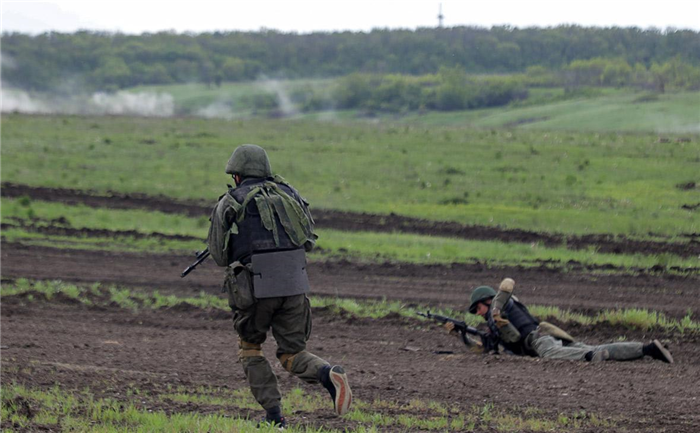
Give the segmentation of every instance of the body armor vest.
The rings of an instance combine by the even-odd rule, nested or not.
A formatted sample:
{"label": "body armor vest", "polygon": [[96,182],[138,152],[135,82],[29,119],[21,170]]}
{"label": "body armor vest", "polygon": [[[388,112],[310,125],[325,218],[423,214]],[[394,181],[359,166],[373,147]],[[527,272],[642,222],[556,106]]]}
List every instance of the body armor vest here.
{"label": "body armor vest", "polygon": [[[245,264],[250,263],[253,254],[291,250],[303,248],[295,245],[283,227],[278,218],[274,218],[278,235],[278,244],[276,244],[273,233],[264,227],[255,200],[250,200],[245,209],[240,212],[245,211],[245,216],[242,221],[238,223],[239,233],[230,235],[229,244],[231,248],[233,261],[238,261]],[[228,192],[239,204],[243,203],[246,197],[250,191],[262,183],[267,179],[257,179],[253,181],[245,182],[237,188],[232,188]],[[286,193],[298,200],[298,194],[290,187],[284,184],[276,184]]]}
{"label": "body armor vest", "polygon": [[[533,317],[530,314],[526,307],[520,302],[510,299],[502,310],[502,315],[507,318],[511,325],[515,327],[520,334],[520,341],[513,343],[509,343],[501,342],[506,348],[515,354],[520,355],[526,355],[537,356],[525,347],[524,342],[527,336],[539,326],[539,322]],[[492,316],[491,311],[488,312],[488,326],[492,333],[498,337],[499,331]]]}

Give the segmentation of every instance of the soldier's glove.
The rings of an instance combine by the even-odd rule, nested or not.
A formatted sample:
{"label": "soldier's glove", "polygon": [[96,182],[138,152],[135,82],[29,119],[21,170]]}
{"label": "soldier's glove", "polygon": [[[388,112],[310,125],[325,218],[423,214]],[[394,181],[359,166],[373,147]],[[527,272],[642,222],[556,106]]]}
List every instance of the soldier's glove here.
{"label": "soldier's glove", "polygon": [[493,309],[492,314],[493,319],[496,325],[499,329],[502,328],[510,323],[507,319],[501,316],[501,312],[500,309]]}
{"label": "soldier's glove", "polygon": [[455,326],[454,324],[450,322],[446,322],[443,326],[448,332],[450,335],[455,334],[458,332],[455,330]]}

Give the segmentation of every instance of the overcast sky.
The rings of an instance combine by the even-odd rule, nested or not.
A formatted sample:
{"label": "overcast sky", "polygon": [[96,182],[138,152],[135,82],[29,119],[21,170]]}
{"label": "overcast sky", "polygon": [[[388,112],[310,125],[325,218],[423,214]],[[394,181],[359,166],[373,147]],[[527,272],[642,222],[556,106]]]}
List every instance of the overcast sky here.
{"label": "overcast sky", "polygon": [[307,33],[315,31],[368,31],[374,28],[400,28],[435,27],[438,23],[438,12],[441,4],[445,27],[465,25],[488,27],[496,25],[508,25],[516,27],[545,27],[563,24],[604,27],[616,26],[665,29],[669,27],[700,30],[700,0],[427,0],[285,0],[237,0],[215,1],[208,0],[170,1],[155,0],[25,1],[0,0],[2,16],[2,31],[17,31],[34,34],[50,31],[71,32],[81,29],[115,31],[126,33],[138,33],[171,30],[179,32],[229,31],[233,30],[254,31],[263,28],[292,32]]}

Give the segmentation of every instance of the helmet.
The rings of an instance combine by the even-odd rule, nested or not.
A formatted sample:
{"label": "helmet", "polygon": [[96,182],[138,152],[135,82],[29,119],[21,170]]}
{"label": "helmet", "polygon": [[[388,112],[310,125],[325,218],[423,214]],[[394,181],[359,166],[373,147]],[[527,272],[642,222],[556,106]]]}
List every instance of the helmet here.
{"label": "helmet", "polygon": [[244,144],[235,149],[226,166],[226,173],[232,175],[237,174],[244,178],[249,177],[264,178],[272,176],[272,172],[268,157],[264,149],[259,146],[251,144]]}
{"label": "helmet", "polygon": [[477,304],[486,300],[492,298],[496,296],[496,291],[492,288],[488,286],[480,286],[475,289],[472,293],[470,298],[471,304],[468,311],[472,314],[476,314]]}

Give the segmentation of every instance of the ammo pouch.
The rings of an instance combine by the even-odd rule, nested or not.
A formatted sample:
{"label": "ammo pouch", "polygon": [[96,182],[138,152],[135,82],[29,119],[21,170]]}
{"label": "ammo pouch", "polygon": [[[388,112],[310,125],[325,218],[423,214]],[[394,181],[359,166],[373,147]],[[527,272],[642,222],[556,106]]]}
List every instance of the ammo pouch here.
{"label": "ammo pouch", "polygon": [[253,254],[251,260],[253,293],[256,299],[292,296],[307,293],[310,288],[306,267],[306,256],[303,248],[292,250]]}
{"label": "ammo pouch", "polygon": [[251,272],[248,266],[242,264],[238,260],[227,267],[226,272],[226,276],[224,286],[224,290],[228,292],[229,300],[229,305],[232,309],[239,310],[244,310],[250,308],[256,301],[254,296],[251,276]]}
{"label": "ammo pouch", "polygon": [[506,343],[516,343],[520,341],[521,337],[520,332],[512,324],[508,323],[503,326],[499,327],[499,331],[500,339]]}

